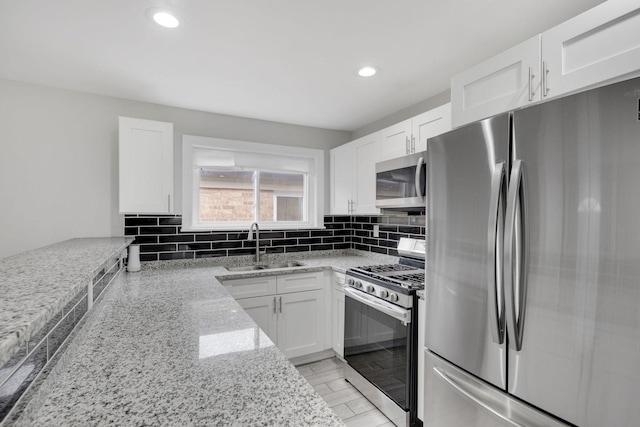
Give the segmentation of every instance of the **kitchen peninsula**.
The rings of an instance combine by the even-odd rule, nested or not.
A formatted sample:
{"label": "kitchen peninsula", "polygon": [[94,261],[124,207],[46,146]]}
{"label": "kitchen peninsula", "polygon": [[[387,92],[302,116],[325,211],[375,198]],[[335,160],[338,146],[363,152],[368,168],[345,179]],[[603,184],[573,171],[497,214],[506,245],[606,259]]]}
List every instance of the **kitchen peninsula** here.
{"label": "kitchen peninsula", "polygon": [[[86,322],[73,333],[63,356],[39,389],[33,393],[20,416],[5,420],[16,425],[79,425],[113,423],[120,425],[247,425],[263,424],[286,425],[342,425],[341,421],[264,333],[229,294],[216,278],[247,277],[275,272],[231,273],[218,263],[223,261],[202,260],[187,262],[145,263],[141,272],[119,274],[86,318]],[[335,268],[342,270],[350,265],[380,262],[379,256],[368,256],[356,251],[334,251],[321,257],[303,258],[301,267],[278,269],[277,275]]]}

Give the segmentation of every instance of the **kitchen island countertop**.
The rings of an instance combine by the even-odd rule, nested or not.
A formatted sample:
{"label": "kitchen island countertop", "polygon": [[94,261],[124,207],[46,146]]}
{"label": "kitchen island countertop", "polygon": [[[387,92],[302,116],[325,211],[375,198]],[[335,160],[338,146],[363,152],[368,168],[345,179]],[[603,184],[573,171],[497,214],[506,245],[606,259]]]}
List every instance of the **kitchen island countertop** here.
{"label": "kitchen island countertop", "polygon": [[2,295],[2,308],[0,312],[0,368],[6,362],[52,319],[55,314],[60,311],[95,274],[109,257],[118,256],[134,239],[127,237],[113,237],[111,238],[85,238],[73,239],[12,256],[0,259],[0,295]]}
{"label": "kitchen island countertop", "polygon": [[[303,425],[339,426],[343,424],[295,368],[226,291],[216,277],[246,277],[247,273],[230,273],[222,266],[204,263],[169,263],[158,268],[143,268],[142,272],[121,274],[107,290],[69,346],[69,357],[54,368],[59,371],[44,383],[41,394],[28,405],[17,425],[99,425],[109,423],[120,425]],[[305,266],[259,273],[270,274],[336,267],[341,271],[349,265],[377,263],[381,258],[362,254],[340,254],[332,256],[298,258]]]}

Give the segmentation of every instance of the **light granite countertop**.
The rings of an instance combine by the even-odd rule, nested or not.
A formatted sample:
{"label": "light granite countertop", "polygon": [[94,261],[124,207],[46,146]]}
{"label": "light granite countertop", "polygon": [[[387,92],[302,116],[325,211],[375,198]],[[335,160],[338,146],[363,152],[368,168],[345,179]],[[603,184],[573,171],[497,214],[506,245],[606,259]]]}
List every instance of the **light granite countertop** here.
{"label": "light granite countertop", "polygon": [[[291,257],[304,263],[302,267],[245,273],[231,273],[217,263],[226,261],[149,263],[139,273],[122,273],[105,292],[70,344],[66,361],[57,365],[58,374],[50,376],[41,388],[45,394],[33,399],[16,424],[27,426],[76,425],[216,425],[340,426],[344,425],[295,368],[226,291],[218,279],[245,277],[261,274],[283,274],[334,267],[343,271],[350,266],[372,264],[392,259],[356,251],[347,251],[313,257],[296,255]],[[246,263],[247,260],[227,259],[227,263]]]}
{"label": "light granite countertop", "polygon": [[87,238],[73,239],[20,254],[0,259],[0,294],[2,298],[0,313],[0,368],[34,335],[84,287],[102,267],[106,260],[121,253],[134,239],[123,237],[112,238]]}

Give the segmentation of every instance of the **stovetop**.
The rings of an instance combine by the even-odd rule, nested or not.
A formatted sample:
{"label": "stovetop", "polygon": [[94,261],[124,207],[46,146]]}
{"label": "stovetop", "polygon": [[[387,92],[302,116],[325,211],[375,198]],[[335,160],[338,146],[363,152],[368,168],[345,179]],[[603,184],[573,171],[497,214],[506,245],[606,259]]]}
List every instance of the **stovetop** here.
{"label": "stovetop", "polygon": [[349,269],[347,273],[379,283],[384,283],[403,288],[407,290],[419,290],[424,288],[425,280],[424,267],[421,268],[414,265],[396,264],[388,264],[384,265],[377,265],[356,267]]}

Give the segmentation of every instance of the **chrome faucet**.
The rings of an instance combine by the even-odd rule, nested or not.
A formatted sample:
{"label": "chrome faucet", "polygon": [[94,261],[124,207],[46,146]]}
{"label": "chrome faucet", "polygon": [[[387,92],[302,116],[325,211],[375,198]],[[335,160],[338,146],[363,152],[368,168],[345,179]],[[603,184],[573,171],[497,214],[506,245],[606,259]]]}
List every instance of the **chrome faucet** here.
{"label": "chrome faucet", "polygon": [[256,249],[255,262],[258,263],[260,262],[260,252],[259,227],[257,222],[255,222],[250,225],[247,241],[251,241],[253,240],[252,236],[252,232],[255,225],[256,245]]}

